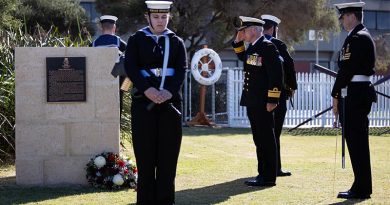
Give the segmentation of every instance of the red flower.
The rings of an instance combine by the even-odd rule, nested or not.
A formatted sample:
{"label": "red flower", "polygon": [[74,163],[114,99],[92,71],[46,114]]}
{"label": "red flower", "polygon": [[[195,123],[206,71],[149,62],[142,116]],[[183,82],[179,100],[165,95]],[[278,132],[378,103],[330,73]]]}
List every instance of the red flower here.
{"label": "red flower", "polygon": [[137,168],[134,168],[134,173],[137,173],[138,172]]}
{"label": "red flower", "polygon": [[126,169],[124,170],[124,174],[128,174],[129,171]]}
{"label": "red flower", "polygon": [[111,154],[108,156],[108,161],[113,162],[115,161],[115,155]]}
{"label": "red flower", "polygon": [[125,162],[121,161],[123,160],[118,160],[117,163],[120,167],[124,167],[125,166]]}

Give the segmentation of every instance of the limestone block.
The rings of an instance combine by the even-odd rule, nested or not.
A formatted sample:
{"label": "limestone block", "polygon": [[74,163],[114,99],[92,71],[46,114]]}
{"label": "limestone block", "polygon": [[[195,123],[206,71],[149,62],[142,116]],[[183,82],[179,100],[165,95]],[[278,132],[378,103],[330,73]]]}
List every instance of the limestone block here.
{"label": "limestone block", "polygon": [[105,150],[104,151],[119,153],[120,141],[119,137],[118,137],[120,134],[120,127],[119,120],[118,118],[118,123],[102,123],[102,138],[106,141],[110,142],[110,146],[107,146]]}
{"label": "limestone block", "polygon": [[45,118],[48,120],[61,120],[61,122],[67,122],[78,121],[93,120],[95,117],[95,106],[92,104],[80,102],[76,103],[77,102],[74,102],[70,103],[53,103],[45,104],[44,106],[45,114]]}
{"label": "limestone block", "polygon": [[17,158],[16,161],[16,183],[19,185],[43,185],[43,161],[39,159],[34,158],[22,160]]}
{"label": "limestone block", "polygon": [[54,157],[44,160],[44,169],[45,171],[43,177],[44,183],[45,185],[68,184],[87,184],[85,167],[89,161],[92,156],[80,156],[78,157]]}
{"label": "limestone block", "polygon": [[[112,85],[104,86],[97,86],[96,89],[96,98],[100,100],[96,100],[96,117],[100,120],[117,120],[119,123],[119,89],[117,84],[110,84]],[[106,97],[101,97],[101,96],[105,96]]]}
{"label": "limestone block", "polygon": [[119,152],[119,143],[116,143],[118,139],[118,126],[116,126],[117,130],[108,128],[104,128],[104,130],[109,129],[114,132],[105,132],[103,137],[102,131],[106,124],[102,123],[92,123],[85,122],[87,123],[79,123],[69,124],[71,140],[70,141],[70,154],[75,156],[84,155],[94,155],[100,153],[104,151],[108,151]]}
{"label": "limestone block", "polygon": [[33,156],[38,157],[57,155],[65,155],[65,142],[66,144],[65,128],[63,125],[51,124],[53,125],[35,124],[24,124],[20,123],[16,128],[16,151],[17,157],[21,159],[25,159],[29,158]]}

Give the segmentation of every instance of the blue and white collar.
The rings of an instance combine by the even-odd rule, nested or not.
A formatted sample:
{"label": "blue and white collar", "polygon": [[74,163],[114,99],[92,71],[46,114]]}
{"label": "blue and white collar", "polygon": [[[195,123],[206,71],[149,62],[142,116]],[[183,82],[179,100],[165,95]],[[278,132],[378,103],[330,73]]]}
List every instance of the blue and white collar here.
{"label": "blue and white collar", "polygon": [[145,33],[145,35],[150,37],[154,39],[153,40],[157,43],[158,43],[159,38],[163,36],[166,36],[170,34],[174,34],[174,32],[169,29],[165,29],[163,33],[161,35],[157,35],[153,34],[148,26],[146,27],[145,27],[139,30],[141,32]]}

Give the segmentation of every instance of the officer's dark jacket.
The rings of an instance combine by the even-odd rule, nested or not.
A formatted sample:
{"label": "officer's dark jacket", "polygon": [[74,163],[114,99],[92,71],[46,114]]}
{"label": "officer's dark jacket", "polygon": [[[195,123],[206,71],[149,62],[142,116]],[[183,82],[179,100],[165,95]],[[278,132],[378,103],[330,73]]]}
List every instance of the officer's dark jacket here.
{"label": "officer's dark jacket", "polygon": [[263,36],[253,45],[251,45],[245,50],[244,42],[232,42],[232,45],[236,54],[240,60],[244,62],[244,70],[245,74],[243,90],[240,105],[243,106],[264,106],[268,103],[278,103],[280,96],[282,85],[282,65],[279,58],[279,54],[274,44],[267,40]]}
{"label": "officer's dark jacket", "polygon": [[374,43],[367,29],[361,24],[358,24],[348,36],[345,41],[339,55],[338,64],[339,70],[337,74],[336,80],[331,93],[332,97],[337,98],[341,98],[341,89],[347,87],[354,75],[363,75],[370,76],[375,73],[374,69],[375,65],[375,48]]}
{"label": "officer's dark jacket", "polygon": [[102,34],[104,35],[101,35],[96,39],[92,42],[91,46],[94,47],[118,47],[118,49],[122,52],[124,52],[126,48],[126,44],[119,36],[107,34]]}
{"label": "officer's dark jacket", "polygon": [[[125,64],[126,72],[133,84],[137,90],[138,94],[143,94],[145,90],[151,87],[158,89],[160,84],[155,82],[155,78],[145,77],[141,74],[141,70],[149,69],[162,68],[163,66],[165,43],[165,37],[161,36],[157,37],[155,35],[151,35],[151,32],[147,26],[129,37],[125,54]],[[169,36],[170,41],[169,58],[167,67],[175,70],[174,76],[166,76],[164,85],[164,89],[168,90],[173,96],[171,100],[181,100],[181,92],[180,92],[187,66],[186,49],[182,39],[173,32],[168,29],[163,34]],[[161,76],[157,79],[161,80]]]}
{"label": "officer's dark jacket", "polygon": [[294,65],[294,61],[290,55],[287,48],[286,44],[281,40],[265,34],[265,37],[269,40],[275,45],[278,50],[280,55],[283,59],[284,83],[284,88],[287,90],[296,90],[297,88],[296,74]]}

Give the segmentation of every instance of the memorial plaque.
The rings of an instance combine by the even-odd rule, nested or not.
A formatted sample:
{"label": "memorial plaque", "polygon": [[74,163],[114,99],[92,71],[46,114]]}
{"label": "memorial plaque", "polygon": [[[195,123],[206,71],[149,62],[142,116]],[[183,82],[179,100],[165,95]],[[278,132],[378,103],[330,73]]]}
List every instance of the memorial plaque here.
{"label": "memorial plaque", "polygon": [[86,102],[86,57],[46,57],[47,85],[47,102]]}

